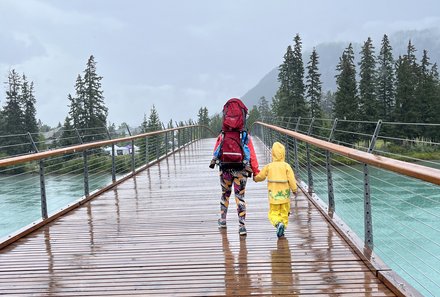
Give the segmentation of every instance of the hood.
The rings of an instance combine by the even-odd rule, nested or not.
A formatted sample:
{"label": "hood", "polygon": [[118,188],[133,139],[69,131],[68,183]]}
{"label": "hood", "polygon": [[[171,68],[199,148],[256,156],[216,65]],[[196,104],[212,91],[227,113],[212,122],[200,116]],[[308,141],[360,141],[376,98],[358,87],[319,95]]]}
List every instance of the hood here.
{"label": "hood", "polygon": [[278,142],[275,142],[272,147],[272,161],[285,161],[285,146]]}

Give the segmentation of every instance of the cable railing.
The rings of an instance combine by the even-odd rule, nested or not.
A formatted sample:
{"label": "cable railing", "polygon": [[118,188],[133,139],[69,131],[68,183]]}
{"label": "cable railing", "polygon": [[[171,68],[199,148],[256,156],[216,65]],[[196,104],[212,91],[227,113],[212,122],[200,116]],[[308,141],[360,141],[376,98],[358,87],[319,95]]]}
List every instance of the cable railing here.
{"label": "cable railing", "polygon": [[[0,249],[6,246],[36,229],[75,208],[153,164],[184,148],[204,135],[208,127],[197,125],[191,125],[172,128],[134,135],[127,129],[128,136],[112,138],[119,135],[110,133],[106,128],[90,128],[83,130],[71,129],[76,135],[67,137],[76,141],[70,145],[64,146],[60,144],[68,138],[59,137],[56,141],[48,146],[46,142],[43,151],[36,141],[31,133],[20,135],[25,142],[18,144],[29,147],[24,151],[19,151],[14,155],[0,159]],[[10,139],[17,136],[9,135],[1,138],[0,146],[0,150],[10,146]]]}
{"label": "cable railing", "polygon": [[[290,163],[294,169],[296,177],[304,191],[330,221],[355,247],[356,252],[367,262],[371,264],[373,270],[382,278],[402,292],[407,292],[414,288],[425,296],[440,296],[440,161],[440,143],[436,140],[418,137],[410,138],[391,134],[395,127],[408,126],[404,130],[411,131],[411,123],[396,123],[304,118],[278,118],[266,118],[255,123],[252,134],[258,137],[266,146],[266,156],[270,156],[270,149],[275,141],[283,143],[286,148],[286,162]],[[426,128],[425,133],[429,134],[428,129],[440,129],[440,124],[421,125],[417,124],[418,129]]]}

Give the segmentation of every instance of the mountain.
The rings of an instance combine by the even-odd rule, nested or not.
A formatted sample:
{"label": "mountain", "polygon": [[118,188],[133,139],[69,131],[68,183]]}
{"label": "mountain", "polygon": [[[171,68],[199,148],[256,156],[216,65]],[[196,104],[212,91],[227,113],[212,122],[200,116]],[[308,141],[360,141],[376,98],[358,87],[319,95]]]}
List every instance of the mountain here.
{"label": "mountain", "polygon": [[[428,52],[428,55],[432,64],[436,63],[440,64],[440,28],[433,28],[424,30],[401,31],[388,35],[393,49],[393,56],[396,60],[399,55],[403,55],[406,51],[409,39],[417,50],[417,58],[420,59],[425,48]],[[332,43],[322,43],[315,46],[317,52],[319,56],[319,70],[321,74],[322,90],[324,93],[329,90],[335,91],[336,87],[336,82],[335,78],[337,65],[344,49],[348,46],[349,42],[336,42]],[[268,73],[262,78],[258,84],[247,92],[241,97],[244,103],[248,106],[258,105],[259,98],[263,96],[270,102],[278,89],[279,85],[277,80],[278,74],[278,64]],[[354,50],[356,64],[360,61],[360,57],[359,53],[362,47],[361,43],[352,42]],[[306,66],[310,56],[311,50],[303,52],[303,58],[304,66]],[[373,40],[377,56],[381,46],[381,38],[378,40]]]}

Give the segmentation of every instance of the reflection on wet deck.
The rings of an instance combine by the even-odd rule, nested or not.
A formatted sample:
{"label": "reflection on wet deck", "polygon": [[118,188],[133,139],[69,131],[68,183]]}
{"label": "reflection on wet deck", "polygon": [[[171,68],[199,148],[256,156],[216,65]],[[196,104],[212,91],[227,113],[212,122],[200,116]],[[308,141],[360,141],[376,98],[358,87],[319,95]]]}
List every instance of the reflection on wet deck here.
{"label": "reflection on wet deck", "polygon": [[[277,239],[275,231],[268,221],[266,214],[268,208],[265,183],[247,182],[247,237],[238,236],[238,222],[232,198],[228,218],[228,228],[222,231],[217,228],[220,188],[217,172],[208,168],[214,139],[198,142],[141,173],[81,207],[2,250],[0,254],[0,295],[75,296],[126,296],[130,295],[207,296],[287,295],[292,296],[395,296],[373,274],[307,199],[301,195],[292,204],[292,213],[285,238]],[[257,140],[256,147],[260,163],[267,163]]]}

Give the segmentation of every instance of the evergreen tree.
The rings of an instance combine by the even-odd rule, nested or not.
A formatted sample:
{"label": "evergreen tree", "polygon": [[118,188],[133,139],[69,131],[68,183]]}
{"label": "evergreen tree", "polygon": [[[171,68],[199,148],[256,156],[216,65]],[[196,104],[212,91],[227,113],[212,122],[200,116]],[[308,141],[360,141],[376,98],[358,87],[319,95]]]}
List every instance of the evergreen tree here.
{"label": "evergreen tree", "polygon": [[250,129],[256,121],[260,119],[261,115],[260,114],[257,106],[255,104],[249,112],[248,117],[246,124],[248,126],[245,128]]}
{"label": "evergreen tree", "polygon": [[306,84],[306,97],[308,100],[310,107],[310,113],[311,117],[320,118],[322,117],[321,101],[322,95],[321,87],[322,85],[320,78],[321,74],[319,72],[318,68],[319,60],[318,62],[319,57],[314,47],[307,67],[308,73],[307,71]]}
{"label": "evergreen tree", "polygon": [[[440,123],[440,83],[439,74],[436,62],[432,67],[431,71],[431,75],[433,78],[435,82],[436,86],[436,96],[432,98],[434,100],[431,102],[431,106],[430,108],[435,111],[431,120],[431,123]],[[432,140],[436,142],[440,142],[440,129],[436,128],[438,129],[431,129],[429,134],[428,135]]]}
{"label": "evergreen tree", "polygon": [[[361,120],[368,121],[376,121],[378,117],[378,104],[376,96],[376,61],[374,53],[374,48],[370,36],[364,44],[360,53],[361,55],[361,61],[359,62],[360,68],[359,97],[359,108]],[[368,125],[364,125],[363,127],[368,127]]]}
{"label": "evergreen tree", "polygon": [[272,111],[268,102],[264,96],[261,96],[259,100],[258,111],[262,120],[264,121],[268,121],[269,119],[273,117],[273,115]]}
{"label": "evergreen tree", "polygon": [[377,98],[379,106],[377,116],[384,121],[391,121],[394,108],[395,104],[395,91],[394,86],[395,82],[394,63],[392,53],[392,49],[387,35],[384,35],[382,41],[380,52],[377,58],[377,62],[378,66],[377,71]]}
{"label": "evergreen tree", "polygon": [[[97,75],[96,70],[96,63],[94,59],[93,55],[91,55],[87,63],[86,69],[84,71],[84,77],[83,81],[84,85],[84,109],[86,117],[85,127],[90,128],[105,127],[107,122],[107,118],[108,110],[104,103],[104,99],[103,92],[101,89],[101,83],[102,77]],[[104,136],[98,137],[99,138],[106,138]]]}
{"label": "evergreen tree", "polygon": [[71,123],[71,119],[68,117],[66,117],[64,123],[62,127],[62,132],[60,138],[58,142],[61,147],[64,147],[79,144],[80,142],[74,128]]}
{"label": "evergreen tree", "polygon": [[[416,87],[419,75],[419,67],[416,60],[415,54],[416,50],[410,41],[409,41],[406,54],[402,57],[400,56],[396,64],[396,104],[394,114],[394,120],[398,122],[409,123],[414,123],[421,122],[421,114],[419,114],[419,109],[416,94]],[[418,137],[420,132],[417,127],[409,125],[403,125],[400,129],[396,130],[397,136],[403,137],[414,138]]]}
{"label": "evergreen tree", "polygon": [[[205,106],[204,108],[200,108],[198,114],[198,124],[201,125],[209,127],[210,121],[208,110]],[[207,138],[208,136],[208,131],[204,129],[202,129],[202,138]]]}
{"label": "evergreen tree", "polygon": [[16,71],[13,68],[8,75],[8,89],[6,92],[6,99],[3,114],[4,115],[3,124],[5,134],[14,135],[13,137],[8,137],[4,139],[3,144],[6,146],[5,151],[7,155],[14,155],[24,153],[23,148],[16,145],[27,142],[26,137],[22,135],[26,132],[24,129],[24,114],[22,108],[21,88],[22,84],[20,77]]}
{"label": "evergreen tree", "polygon": [[293,52],[291,46],[289,45],[285,54],[283,63],[279,67],[278,81],[280,82],[280,86],[276,94],[273,99],[272,104],[272,109],[277,116],[282,116],[286,117],[293,116],[294,110],[292,95],[293,81],[292,82],[293,62]]}
{"label": "evergreen tree", "polygon": [[283,62],[279,67],[278,81],[280,82],[280,86],[272,102],[272,108],[276,115],[280,117],[288,117],[307,116],[308,114],[307,108],[304,96],[305,91],[304,80],[304,67],[302,59],[302,43],[299,35],[297,34],[294,39],[294,46],[293,51],[290,45],[288,47]]}
{"label": "evergreen tree", "polygon": [[[435,64],[431,67],[431,63],[429,62],[429,58],[426,50],[424,50],[420,66],[419,81],[417,85],[417,93],[416,91],[417,101],[420,103],[418,107],[419,107],[420,120],[424,123],[440,123],[436,121],[440,112],[440,109],[436,109],[436,101],[439,101],[437,90],[438,92],[438,82],[439,84],[437,68]],[[421,135],[427,138],[431,139],[436,138],[436,134],[439,134],[433,131],[432,127],[426,128],[421,125]]]}
{"label": "evergreen tree", "polygon": [[[76,93],[75,97],[68,95],[70,106],[69,115],[72,121],[73,126],[78,129],[97,128],[101,128],[106,127],[108,110],[104,103],[103,91],[101,89],[101,83],[102,77],[97,75],[96,70],[96,63],[92,54],[87,62],[83,78],[79,74],[75,84],[75,89]],[[84,137],[84,141],[94,141],[107,138],[105,134],[95,134],[89,137]]]}
{"label": "evergreen tree", "polygon": [[[150,112],[146,125],[146,132],[152,132],[162,130],[162,124],[159,118],[158,112],[157,111],[154,105],[153,105]],[[162,145],[163,135],[155,135],[153,136],[148,137],[148,150],[150,157],[154,158],[162,151],[163,143]]]}
{"label": "evergreen tree", "polygon": [[[334,117],[341,119],[354,120],[358,120],[358,101],[356,81],[356,70],[354,62],[354,56],[352,44],[350,43],[348,47],[344,51],[337,66],[337,71],[339,72],[336,76],[337,86],[337,90],[335,93],[335,100],[333,109]],[[357,139],[356,135],[352,133],[339,133],[336,138],[337,139],[352,145]],[[357,132],[357,127],[356,123],[350,122],[338,122],[338,130]]]}
{"label": "evergreen tree", "polygon": [[336,95],[329,90],[322,96],[321,107],[325,117],[330,118],[332,117],[332,112],[334,108],[335,96]]}
{"label": "evergreen tree", "polygon": [[223,120],[221,115],[217,113],[211,117],[210,120],[210,127],[212,131],[220,133],[222,128],[222,122]]}
{"label": "evergreen tree", "polygon": [[304,74],[304,66],[302,58],[302,43],[299,34],[297,34],[294,39],[293,60],[293,75],[292,79],[293,85],[292,94],[293,96],[294,114],[289,116],[297,116],[308,117],[308,111],[306,103],[304,96],[305,95]]}
{"label": "evergreen tree", "polygon": [[35,106],[36,100],[34,96],[33,91],[34,86],[32,81],[30,85],[25,75],[22,75],[22,86],[21,99],[24,110],[23,109],[24,115],[24,131],[34,134],[39,131],[38,124],[36,118],[36,110]]}
{"label": "evergreen tree", "polygon": [[86,116],[84,108],[84,88],[83,81],[81,75],[78,75],[76,81],[75,86],[76,96],[74,97],[68,94],[68,99],[70,103],[69,108],[70,108],[69,113],[69,117],[72,121],[72,126],[78,129],[86,128],[86,124],[85,122]]}
{"label": "evergreen tree", "polygon": [[[0,135],[5,135],[6,133],[5,126],[5,122],[6,114],[5,116],[4,112],[0,106]],[[0,156],[1,158],[1,154],[0,152]]]}

